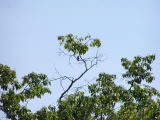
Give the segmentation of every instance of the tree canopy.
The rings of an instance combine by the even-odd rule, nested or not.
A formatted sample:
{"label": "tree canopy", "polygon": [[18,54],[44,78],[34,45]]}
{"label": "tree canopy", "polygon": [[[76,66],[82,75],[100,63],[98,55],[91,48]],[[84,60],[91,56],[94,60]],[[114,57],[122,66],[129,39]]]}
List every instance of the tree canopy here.
{"label": "tree canopy", "polygon": [[136,56],[133,60],[129,60],[126,58],[122,58],[121,61],[123,67],[125,71],[122,75],[122,79],[125,80],[128,87],[124,87],[115,83],[116,75],[104,73],[99,73],[95,82],[87,85],[87,94],[83,91],[78,90],[71,94],[67,94],[77,81],[81,80],[84,74],[88,74],[86,73],[95,66],[101,61],[101,56],[95,52],[95,56],[88,57],[84,55],[92,48],[99,48],[101,45],[100,39],[96,38],[92,38],[89,34],[83,38],[84,37],[79,37],[72,34],[69,34],[65,36],[57,36],[60,44],[64,50],[60,53],[67,55],[69,59],[73,59],[84,66],[84,70],[77,78],[66,76],[61,76],[54,79],[60,81],[64,80],[68,80],[70,83],[68,87],[64,90],[57,101],[57,106],[50,105],[42,108],[34,113],[24,105],[20,104],[30,99],[34,99],[36,97],[40,98],[47,93],[51,94],[51,90],[48,88],[53,81],[48,78],[46,74],[38,74],[33,72],[23,77],[21,82],[17,79],[16,75],[16,71],[12,70],[9,66],[0,64],[0,111],[2,111],[6,114],[6,118],[13,120],[160,120],[160,92],[150,85],[154,79],[152,72],[152,67],[151,65],[155,59],[155,55],[141,56]]}

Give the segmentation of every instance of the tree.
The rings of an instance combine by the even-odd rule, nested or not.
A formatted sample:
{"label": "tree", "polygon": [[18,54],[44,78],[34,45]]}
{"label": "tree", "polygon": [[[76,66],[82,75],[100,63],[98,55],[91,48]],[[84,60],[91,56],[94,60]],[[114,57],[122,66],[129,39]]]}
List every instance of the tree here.
{"label": "tree", "polygon": [[87,72],[101,61],[101,57],[97,52],[95,56],[90,57],[86,57],[85,54],[93,47],[100,47],[101,43],[99,39],[93,39],[89,35],[83,38],[79,38],[73,34],[69,34],[65,36],[59,36],[58,39],[60,43],[68,53],[62,50],[61,53],[67,55],[70,61],[72,58],[84,66],[84,70],[77,78],[65,76],[60,75],[60,77],[53,79],[61,81],[62,83],[64,79],[70,82],[69,86],[63,91],[58,100],[57,106],[52,106],[44,107],[35,113],[32,113],[30,109],[19,103],[24,102],[30,99],[34,99],[36,97],[41,98],[44,94],[48,93],[52,94],[48,87],[53,80],[48,79],[48,78],[45,74],[41,74],[31,73],[23,77],[23,81],[19,82],[16,78],[16,72],[6,65],[0,64],[0,110],[6,114],[6,118],[13,120],[160,120],[160,95],[159,91],[148,85],[154,80],[154,76],[151,74],[152,69],[151,65],[155,59],[155,55],[149,55],[144,57],[138,56],[134,57],[132,61],[125,58],[120,59],[125,70],[126,73],[122,74],[122,78],[126,80],[129,88],[126,88],[115,83],[116,75],[113,75],[105,73],[100,73],[95,82],[87,85],[88,90],[88,94],[82,91],[78,90],[71,94],[67,94],[74,84],[82,78]]}

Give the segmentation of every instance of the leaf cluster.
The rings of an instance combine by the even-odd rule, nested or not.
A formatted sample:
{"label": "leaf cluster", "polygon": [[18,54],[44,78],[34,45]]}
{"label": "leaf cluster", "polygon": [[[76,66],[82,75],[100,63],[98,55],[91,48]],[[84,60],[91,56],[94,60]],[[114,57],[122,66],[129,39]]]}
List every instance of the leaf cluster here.
{"label": "leaf cluster", "polygon": [[78,36],[71,34],[69,34],[65,36],[58,36],[58,40],[60,41],[60,45],[64,45],[62,46],[69,52],[73,53],[75,55],[84,55],[89,49],[89,47],[100,47],[101,45],[101,43],[99,39],[96,38],[94,39],[90,37],[92,36],[88,35],[84,37],[85,38],[81,37],[79,38]]}

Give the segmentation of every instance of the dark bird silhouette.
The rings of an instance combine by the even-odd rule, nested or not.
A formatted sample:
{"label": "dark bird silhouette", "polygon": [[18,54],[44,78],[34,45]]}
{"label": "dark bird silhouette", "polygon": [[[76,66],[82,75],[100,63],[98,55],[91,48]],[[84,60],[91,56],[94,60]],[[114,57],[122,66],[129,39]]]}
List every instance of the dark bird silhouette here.
{"label": "dark bird silhouette", "polygon": [[79,56],[77,56],[77,61],[79,61]]}

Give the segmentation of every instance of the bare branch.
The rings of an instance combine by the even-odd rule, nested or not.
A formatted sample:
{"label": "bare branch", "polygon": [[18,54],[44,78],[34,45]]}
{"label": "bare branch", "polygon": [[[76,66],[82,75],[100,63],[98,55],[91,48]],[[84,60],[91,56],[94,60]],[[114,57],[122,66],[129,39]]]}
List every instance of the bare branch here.
{"label": "bare branch", "polygon": [[75,57],[73,58],[75,58],[77,57],[73,54],[68,54],[65,52],[63,51],[65,50],[60,49],[59,50],[58,54],[61,55],[68,56],[69,58],[69,64],[71,64],[71,58]]}
{"label": "bare branch", "polygon": [[82,61],[84,63],[85,67],[85,69],[89,68],[87,66],[87,61],[85,59],[84,60],[80,54],[80,61]]}
{"label": "bare branch", "polygon": [[[88,71],[96,65],[99,63],[97,62],[103,61],[99,58],[103,57],[97,53],[99,52],[97,51],[95,56],[94,57],[90,57],[86,58],[84,57],[80,54],[77,54],[79,55],[65,53],[64,51],[60,49],[60,50],[59,54],[62,55],[68,56],[69,58],[69,64],[71,64],[71,58],[75,59],[79,64],[83,64],[84,66],[84,70],[77,78],[69,77],[62,75],[56,70],[56,74],[57,73],[59,77],[52,80],[51,81],[61,80],[60,81],[60,85],[62,88],[63,89],[63,93],[60,95],[59,100],[60,101],[61,101],[63,97],[64,97],[74,84],[76,82],[82,78]],[[64,80],[69,80],[70,82],[70,83],[66,90],[64,90],[63,83]],[[90,40],[86,42],[88,42],[91,40],[89,39]]]}
{"label": "bare branch", "polygon": [[85,73],[86,73],[92,68],[96,65],[97,65],[99,60],[98,57],[95,57],[96,61],[94,62],[95,61],[91,61],[91,64],[89,68],[87,68],[87,64],[85,60],[81,57],[81,59],[84,63],[85,64],[85,68],[84,72],[80,74],[77,78],[73,79],[68,87],[61,95],[59,99],[59,101],[61,101],[65,94],[70,90],[74,83],[83,77]]}
{"label": "bare branch", "polygon": [[86,83],[80,86],[72,88],[75,89],[73,91],[77,92],[81,89],[85,90],[86,91],[85,87],[86,87],[90,84],[91,84],[92,81],[96,79],[94,77],[93,79],[89,81],[85,80],[84,80]]}
{"label": "bare branch", "polygon": [[26,88],[30,85],[27,84],[19,94],[22,94],[28,89]]}

